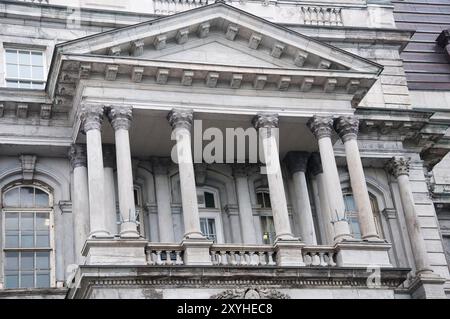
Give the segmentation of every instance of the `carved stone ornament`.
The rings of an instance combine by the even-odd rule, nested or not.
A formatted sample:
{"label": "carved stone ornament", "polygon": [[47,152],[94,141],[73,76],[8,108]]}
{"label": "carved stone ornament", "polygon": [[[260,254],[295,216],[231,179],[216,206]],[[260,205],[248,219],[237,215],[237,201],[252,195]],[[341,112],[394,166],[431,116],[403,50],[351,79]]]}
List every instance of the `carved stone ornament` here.
{"label": "carved stone ornament", "polygon": [[35,155],[21,155],[20,158],[22,170],[23,179],[26,180],[33,180],[36,164],[37,156]]}
{"label": "carved stone ornament", "polygon": [[173,129],[182,128],[184,128],[188,130],[191,130],[191,128],[193,120],[193,111],[189,109],[172,109],[174,110],[170,111],[167,117],[168,120]]}
{"label": "carved stone ornament", "polygon": [[306,172],[308,160],[310,153],[303,151],[291,151],[286,154],[286,156],[284,160],[290,173],[293,174],[300,171],[302,172]]}
{"label": "carved stone ornament", "polygon": [[397,178],[397,177],[401,175],[405,175],[409,176],[409,165],[410,161],[408,158],[401,156],[395,156],[388,161],[386,165],[386,170],[392,175]]}
{"label": "carved stone ornament", "polygon": [[132,117],[132,108],[131,106],[123,105],[119,105],[117,106],[111,106],[109,109],[108,116],[111,122],[112,127],[116,130],[124,129],[125,130],[129,130],[131,125]]}
{"label": "carved stone ornament", "polygon": [[81,118],[83,125],[84,132],[88,132],[90,130],[101,130],[101,128],[103,120],[104,108],[102,105],[89,104],[85,104],[82,106],[81,113]]}
{"label": "carved stone ornament", "polygon": [[226,290],[218,294],[211,296],[210,299],[290,299],[289,295],[282,293],[274,289],[266,288],[248,288],[246,289],[232,289]]}
{"label": "carved stone ornament", "polygon": [[278,128],[279,119],[278,118],[278,114],[270,113],[260,113],[262,114],[258,114],[253,118],[252,122],[253,126],[257,129],[264,128]]}
{"label": "carved stone ornament", "polygon": [[358,132],[359,128],[359,121],[357,117],[353,116],[342,116],[340,117],[334,121],[334,127],[336,131],[337,132],[344,143],[349,140],[352,139],[356,139],[357,137]]}
{"label": "carved stone ornament", "polygon": [[319,139],[326,137],[331,137],[333,129],[333,119],[330,117],[316,116],[315,114],[307,123],[307,125],[316,138]]}
{"label": "carved stone ornament", "polygon": [[82,167],[87,167],[87,156],[86,145],[84,144],[72,144],[69,150],[69,154],[68,154],[71,165],[73,168]]}

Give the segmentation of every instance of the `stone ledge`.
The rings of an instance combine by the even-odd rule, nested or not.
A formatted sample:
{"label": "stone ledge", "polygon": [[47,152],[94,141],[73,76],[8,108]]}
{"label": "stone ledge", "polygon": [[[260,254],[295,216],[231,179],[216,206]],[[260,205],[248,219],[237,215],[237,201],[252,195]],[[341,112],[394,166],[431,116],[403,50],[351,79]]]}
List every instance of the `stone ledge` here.
{"label": "stone ledge", "polygon": [[29,289],[0,289],[0,299],[63,299],[69,290],[65,288],[31,288]]}

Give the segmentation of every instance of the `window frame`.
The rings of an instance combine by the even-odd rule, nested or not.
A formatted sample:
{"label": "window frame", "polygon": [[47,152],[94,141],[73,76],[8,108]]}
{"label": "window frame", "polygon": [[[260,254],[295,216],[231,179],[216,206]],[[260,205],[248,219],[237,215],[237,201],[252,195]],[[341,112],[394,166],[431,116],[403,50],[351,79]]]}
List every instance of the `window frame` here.
{"label": "window frame", "polygon": [[[1,214],[0,218],[2,235],[1,236],[1,272],[3,280],[0,288],[7,289],[41,289],[56,288],[56,271],[55,248],[55,232],[54,228],[55,224],[54,219],[54,199],[52,190],[48,187],[42,184],[38,183],[27,184],[23,183],[14,183],[1,190],[0,195],[0,210]],[[24,288],[20,287],[14,288],[6,288],[5,276],[6,256],[6,252],[16,252],[20,253],[25,252],[49,252],[49,268],[50,283],[49,287],[40,287]],[[49,247],[11,248],[5,247],[6,241],[6,226],[5,217],[7,213],[28,213],[48,213],[49,217]],[[32,187],[40,190],[46,193],[49,198],[49,207],[4,207],[4,197],[8,191],[21,187]],[[33,270],[33,275],[36,276],[36,264]],[[20,277],[20,269],[19,267],[19,279]]]}
{"label": "window frame", "polygon": [[[4,87],[11,89],[41,90],[45,90],[46,85],[47,81],[47,73],[46,48],[38,48],[30,46],[9,45],[3,47],[3,57],[4,65],[3,63],[4,71]],[[12,77],[8,77],[7,66],[9,64],[7,61],[7,50],[14,50],[18,53],[20,51],[29,51],[30,55],[34,52],[42,53],[42,63],[43,73],[42,80],[30,78],[22,78],[18,77],[16,78]],[[24,82],[30,82],[30,86],[41,84],[44,88],[35,88],[31,87],[29,88],[19,87],[21,81]],[[16,81],[18,87],[8,87],[8,81]],[[19,66],[19,63],[16,63],[17,67]]]}
{"label": "window frame", "polygon": [[[267,188],[260,188],[255,191],[256,197],[256,203],[259,207],[260,209],[267,210],[272,210],[272,207],[270,197],[270,190]],[[261,194],[259,193],[264,194],[262,198],[263,200],[263,204],[261,205],[258,201],[258,194]],[[270,206],[266,206],[266,203],[265,196],[269,196]]]}
{"label": "window frame", "polygon": [[199,223],[201,218],[209,218],[215,220],[216,236],[216,243],[221,244],[225,242],[224,237],[224,229],[222,220],[221,207],[220,199],[218,190],[212,187],[206,186],[196,187],[196,191],[197,197],[199,192],[208,192],[214,194],[215,208],[209,207],[204,207],[207,205],[199,205]]}

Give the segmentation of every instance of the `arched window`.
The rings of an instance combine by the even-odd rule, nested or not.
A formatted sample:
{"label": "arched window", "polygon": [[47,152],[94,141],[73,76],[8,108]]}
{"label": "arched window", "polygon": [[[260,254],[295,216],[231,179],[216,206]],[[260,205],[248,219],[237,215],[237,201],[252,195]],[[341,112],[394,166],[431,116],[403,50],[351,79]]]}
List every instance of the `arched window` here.
{"label": "arched window", "polygon": [[42,288],[52,286],[52,275],[51,268],[53,256],[52,232],[53,224],[53,206],[51,193],[49,189],[41,185],[19,185],[11,185],[3,191],[2,205],[3,242],[4,265],[4,288]]}
{"label": "arched window", "polygon": [[[343,194],[346,213],[350,228],[352,234],[355,239],[361,239],[361,233],[356,205],[354,199],[353,194],[349,192]],[[372,209],[374,216],[375,223],[378,235],[383,238],[382,226],[381,225],[380,214],[376,198],[370,195],[370,200]]]}

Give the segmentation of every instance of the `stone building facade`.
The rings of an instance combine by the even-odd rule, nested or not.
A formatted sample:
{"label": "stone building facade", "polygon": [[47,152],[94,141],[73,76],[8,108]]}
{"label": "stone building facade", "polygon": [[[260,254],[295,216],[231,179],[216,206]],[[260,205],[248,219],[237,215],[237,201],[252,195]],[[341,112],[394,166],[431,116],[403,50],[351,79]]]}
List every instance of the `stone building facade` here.
{"label": "stone building facade", "polygon": [[[404,10],[412,10],[415,1],[359,0],[244,1],[90,0],[5,1],[0,1],[0,187],[1,211],[0,298],[446,298],[450,294],[449,253],[449,160],[445,157],[449,149],[450,102],[445,75],[425,80],[419,86],[409,59],[416,28],[406,28]],[[231,129],[231,139],[249,139],[242,157],[235,155],[235,143],[220,156],[221,147],[215,148],[215,162],[197,157],[220,137],[227,137]],[[437,49],[447,60],[448,36],[443,27]],[[251,162],[253,146],[258,148],[261,160]],[[251,145],[253,131],[258,141]]]}

